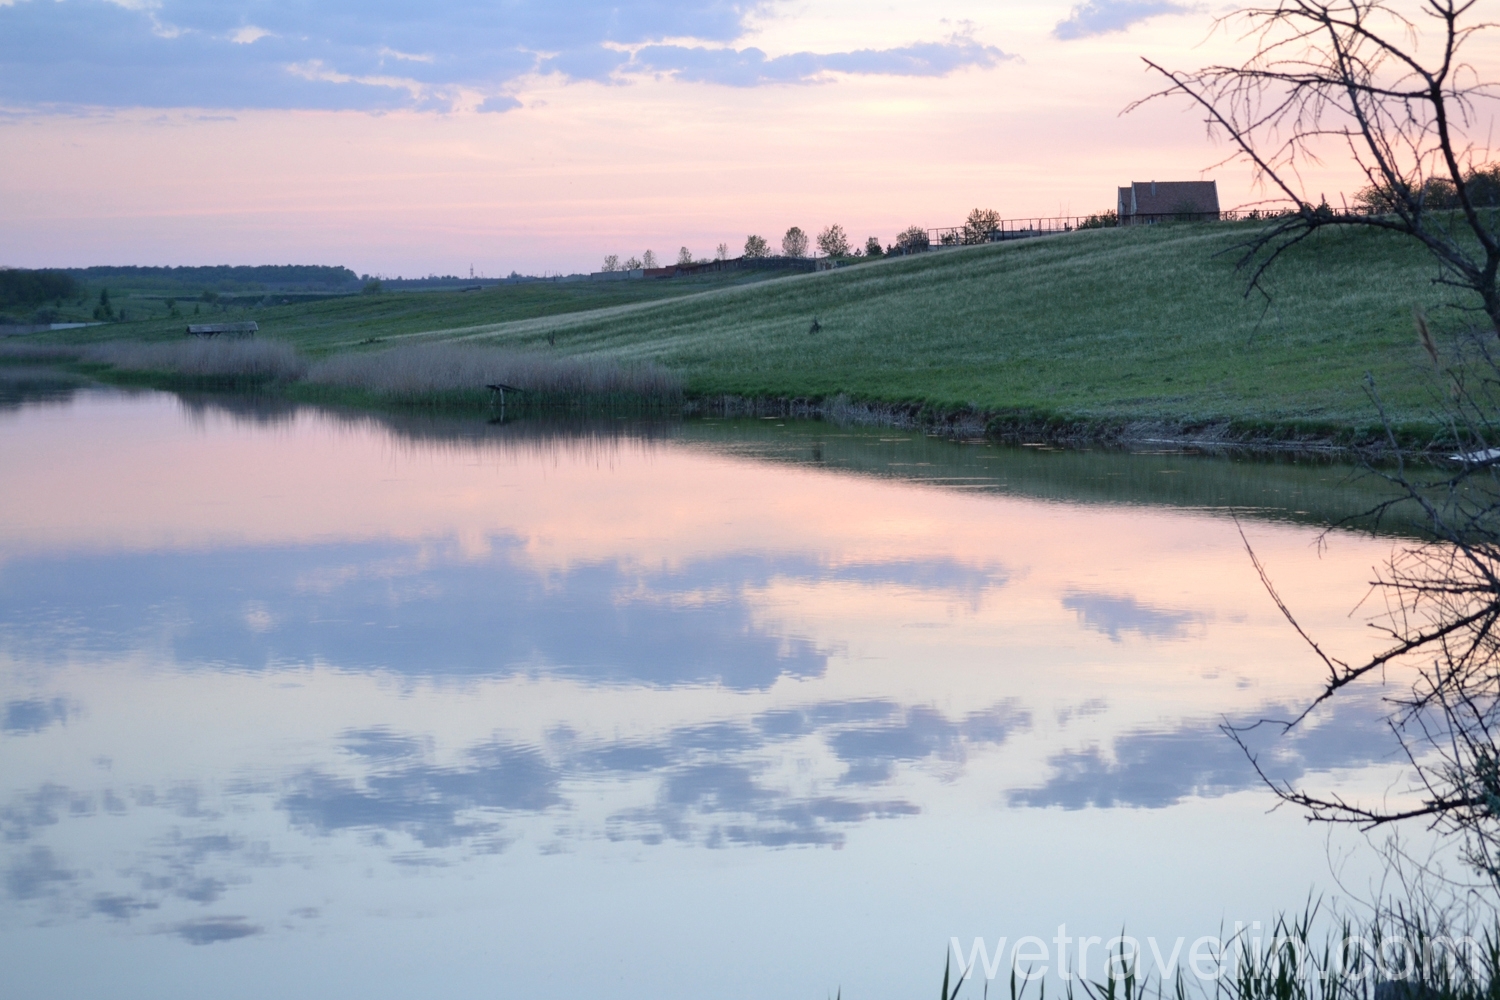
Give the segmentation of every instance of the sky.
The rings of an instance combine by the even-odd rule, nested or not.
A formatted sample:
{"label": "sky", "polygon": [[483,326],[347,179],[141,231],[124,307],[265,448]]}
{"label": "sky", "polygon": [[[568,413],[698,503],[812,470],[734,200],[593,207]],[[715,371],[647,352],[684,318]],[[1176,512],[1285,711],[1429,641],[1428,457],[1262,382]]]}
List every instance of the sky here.
{"label": "sky", "polygon": [[[429,0],[421,5],[375,0],[0,0],[0,266],[323,263],[381,275],[552,273],[595,270],[607,253],[710,256],[720,241],[735,255],[750,232],[778,240],[794,224],[812,234],[837,221],[857,242],[876,235],[888,244],[902,227],[958,225],[972,207],[994,208],[1007,218],[1083,214],[1114,207],[1114,187],[1136,180],[1216,179],[1226,208],[1262,199],[1243,165],[1218,165],[1228,153],[1185,102],[1167,99],[1122,116],[1123,108],[1157,88],[1141,57],[1186,69],[1247,52],[1234,36],[1212,31],[1215,6],[1169,0],[746,0]],[[1310,195],[1352,193],[1359,180],[1340,156],[1304,174]]]}

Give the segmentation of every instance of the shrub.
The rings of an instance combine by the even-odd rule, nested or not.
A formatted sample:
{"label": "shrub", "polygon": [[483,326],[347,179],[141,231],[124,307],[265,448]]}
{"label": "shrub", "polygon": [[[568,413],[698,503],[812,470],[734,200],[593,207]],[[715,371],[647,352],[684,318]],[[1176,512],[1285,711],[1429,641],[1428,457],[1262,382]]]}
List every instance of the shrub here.
{"label": "shrub", "polygon": [[1108,210],[1104,212],[1091,215],[1079,223],[1077,228],[1081,230],[1085,229],[1112,228],[1118,226],[1118,213],[1114,210]]}

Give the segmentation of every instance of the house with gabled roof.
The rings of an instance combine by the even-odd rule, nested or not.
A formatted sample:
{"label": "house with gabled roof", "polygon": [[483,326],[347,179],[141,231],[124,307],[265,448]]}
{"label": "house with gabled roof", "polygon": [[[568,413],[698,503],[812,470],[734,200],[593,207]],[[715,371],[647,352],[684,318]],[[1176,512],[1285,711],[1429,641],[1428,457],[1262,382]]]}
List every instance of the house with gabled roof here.
{"label": "house with gabled roof", "polygon": [[1118,187],[1117,210],[1120,226],[1179,220],[1217,220],[1220,214],[1216,181],[1148,182],[1133,182],[1129,187]]}

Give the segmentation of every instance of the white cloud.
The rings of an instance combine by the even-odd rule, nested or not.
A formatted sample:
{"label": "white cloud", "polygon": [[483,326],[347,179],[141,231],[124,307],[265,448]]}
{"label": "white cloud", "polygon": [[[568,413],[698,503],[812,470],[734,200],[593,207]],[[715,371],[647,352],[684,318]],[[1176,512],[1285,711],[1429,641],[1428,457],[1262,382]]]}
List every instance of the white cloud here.
{"label": "white cloud", "polygon": [[1056,25],[1053,32],[1055,37],[1064,40],[1072,40],[1125,30],[1138,23],[1160,15],[1190,13],[1194,8],[1166,0],[1087,0],[1071,10],[1069,17]]}
{"label": "white cloud", "polygon": [[274,33],[252,25],[247,25],[240,28],[229,36],[232,42],[243,45],[252,44],[261,38],[272,37]]}
{"label": "white cloud", "polygon": [[973,66],[991,66],[1011,56],[964,33],[944,41],[820,53],[796,51],[773,57],[741,43],[770,0],[574,0],[563,6],[550,0],[430,0],[417,7],[403,0],[223,0],[0,0],[0,102],[13,107],[46,106],[389,109],[402,107],[439,110],[514,108],[516,87],[539,72],[574,80],[612,81],[634,72],[736,87],[805,82],[838,73],[930,77]]}
{"label": "white cloud", "polygon": [[382,47],[379,51],[380,56],[397,60],[432,64],[435,60],[432,54],[414,54],[402,52],[388,47]]}

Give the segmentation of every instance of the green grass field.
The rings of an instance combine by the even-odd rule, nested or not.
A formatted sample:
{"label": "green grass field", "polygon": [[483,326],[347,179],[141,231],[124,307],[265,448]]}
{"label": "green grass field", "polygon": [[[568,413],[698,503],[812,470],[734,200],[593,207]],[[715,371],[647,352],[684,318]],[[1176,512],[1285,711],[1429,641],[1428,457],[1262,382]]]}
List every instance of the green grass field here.
{"label": "green grass field", "polygon": [[[475,292],[385,294],[257,310],[263,335],[288,340],[310,355],[429,341],[451,341],[656,361],[682,374],[690,394],[825,398],[840,394],[864,400],[995,411],[1032,410],[1073,418],[1371,425],[1375,418],[1362,383],[1368,371],[1399,422],[1424,422],[1433,394],[1414,331],[1412,308],[1423,306],[1440,329],[1459,330],[1468,316],[1442,307],[1455,294],[1431,284],[1435,269],[1421,248],[1392,236],[1366,232],[1322,233],[1287,255],[1270,276],[1271,303],[1245,295],[1245,278],[1234,271],[1234,246],[1253,232],[1253,224],[1184,224],[1085,232],[873,262],[835,271],[748,282],[702,280],[518,285]],[[47,340],[181,337],[181,322],[149,322],[46,335]],[[815,316],[822,331],[807,332]]]}

